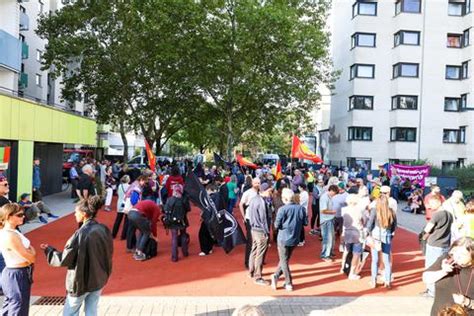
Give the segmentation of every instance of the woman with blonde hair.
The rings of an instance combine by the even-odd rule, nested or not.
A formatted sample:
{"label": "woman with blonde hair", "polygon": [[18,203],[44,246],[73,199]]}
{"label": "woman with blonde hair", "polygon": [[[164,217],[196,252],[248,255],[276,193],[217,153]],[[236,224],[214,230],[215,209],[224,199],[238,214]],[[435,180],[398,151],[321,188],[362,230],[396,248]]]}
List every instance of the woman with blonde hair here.
{"label": "woman with blonde hair", "polygon": [[18,226],[22,225],[25,215],[24,210],[17,203],[7,203],[0,210],[0,250],[5,260],[6,266],[2,273],[1,280],[2,287],[4,294],[4,300],[2,310],[2,315],[28,316],[29,311],[29,307],[31,291],[33,265],[36,258],[36,252],[27,238],[17,230]]}
{"label": "woman with blonde hair", "polygon": [[370,284],[372,288],[376,288],[377,282],[379,252],[382,252],[382,257],[384,264],[384,273],[385,279],[384,286],[387,288],[392,288],[390,283],[392,279],[391,272],[391,257],[392,239],[397,226],[396,213],[391,210],[389,206],[389,200],[387,195],[383,194],[376,200],[375,210],[371,211],[369,220],[367,224],[366,228],[370,236],[367,238],[369,239],[368,243],[372,249],[371,280]]}

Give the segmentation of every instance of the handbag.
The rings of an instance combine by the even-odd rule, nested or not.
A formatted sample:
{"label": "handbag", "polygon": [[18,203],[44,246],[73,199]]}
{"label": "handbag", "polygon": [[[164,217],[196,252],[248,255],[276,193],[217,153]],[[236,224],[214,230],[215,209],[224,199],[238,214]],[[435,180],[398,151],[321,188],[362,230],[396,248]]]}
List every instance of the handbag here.
{"label": "handbag", "polygon": [[372,249],[376,250],[377,251],[381,251],[382,247],[382,243],[381,241],[376,239],[371,236],[367,236],[366,241],[366,245]]}

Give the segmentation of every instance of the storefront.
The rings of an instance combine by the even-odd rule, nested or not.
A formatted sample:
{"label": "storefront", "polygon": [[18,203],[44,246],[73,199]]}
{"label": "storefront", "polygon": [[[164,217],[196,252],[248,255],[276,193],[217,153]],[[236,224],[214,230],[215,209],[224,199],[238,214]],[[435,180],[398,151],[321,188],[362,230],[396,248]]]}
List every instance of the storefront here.
{"label": "storefront", "polygon": [[8,96],[0,95],[0,151],[9,148],[10,154],[9,160],[6,170],[3,171],[7,176],[11,185],[10,199],[14,200],[23,193],[31,193],[32,187],[32,170],[33,160],[36,156],[42,159],[41,169],[44,194],[55,193],[60,189],[61,181],[62,160],[63,146],[67,144],[76,144],[90,146],[95,146],[97,126],[93,120],[19,98]]}

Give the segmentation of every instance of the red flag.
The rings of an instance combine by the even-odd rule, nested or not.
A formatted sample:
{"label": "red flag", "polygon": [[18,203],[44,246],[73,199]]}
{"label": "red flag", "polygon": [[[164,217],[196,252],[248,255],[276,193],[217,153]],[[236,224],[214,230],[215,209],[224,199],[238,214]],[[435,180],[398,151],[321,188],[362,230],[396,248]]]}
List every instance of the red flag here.
{"label": "red flag", "polygon": [[146,152],[149,164],[150,169],[154,172],[156,171],[156,158],[151,148],[146,139],[145,140]]}
{"label": "red flag", "polygon": [[280,160],[278,160],[276,165],[273,169],[272,172],[275,177],[276,182],[277,181],[282,178],[282,171],[281,164]]}
{"label": "red flag", "polygon": [[302,142],[301,141],[296,135],[293,135],[292,145],[291,158],[299,158],[313,161],[315,163],[323,163],[323,160],[309,149],[307,145]]}
{"label": "red flag", "polygon": [[240,166],[246,166],[252,168],[252,169],[256,169],[257,167],[258,166],[249,160],[241,156],[242,155],[237,154],[236,156],[237,162],[238,162]]}
{"label": "red flag", "polygon": [[3,155],[2,159],[3,158],[1,162],[5,163],[9,163],[10,157],[11,147],[5,147],[4,150]]}

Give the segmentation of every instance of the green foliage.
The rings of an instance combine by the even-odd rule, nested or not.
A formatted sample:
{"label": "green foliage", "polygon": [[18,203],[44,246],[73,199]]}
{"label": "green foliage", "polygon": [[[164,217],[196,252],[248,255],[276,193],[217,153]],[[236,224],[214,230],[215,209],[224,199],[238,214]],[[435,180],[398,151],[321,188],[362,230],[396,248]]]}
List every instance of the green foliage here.
{"label": "green foliage", "polygon": [[184,140],[200,151],[204,148],[226,149],[228,157],[232,156],[234,145],[243,142],[273,148],[268,135],[279,135],[282,128],[292,132],[309,125],[311,112],[317,105],[319,99],[318,86],[331,83],[333,79],[328,52],[329,37],[326,31],[326,21],[330,0],[301,0],[275,1],[231,0],[213,1],[139,0],[115,1],[78,1],[40,20],[37,33],[49,40],[44,57],[44,68],[54,67],[56,75],[62,75],[65,85],[64,96],[72,101],[79,93],[88,95],[94,105],[99,122],[125,122],[128,128],[140,130],[151,144],[156,143],[158,152],[171,137]]}

